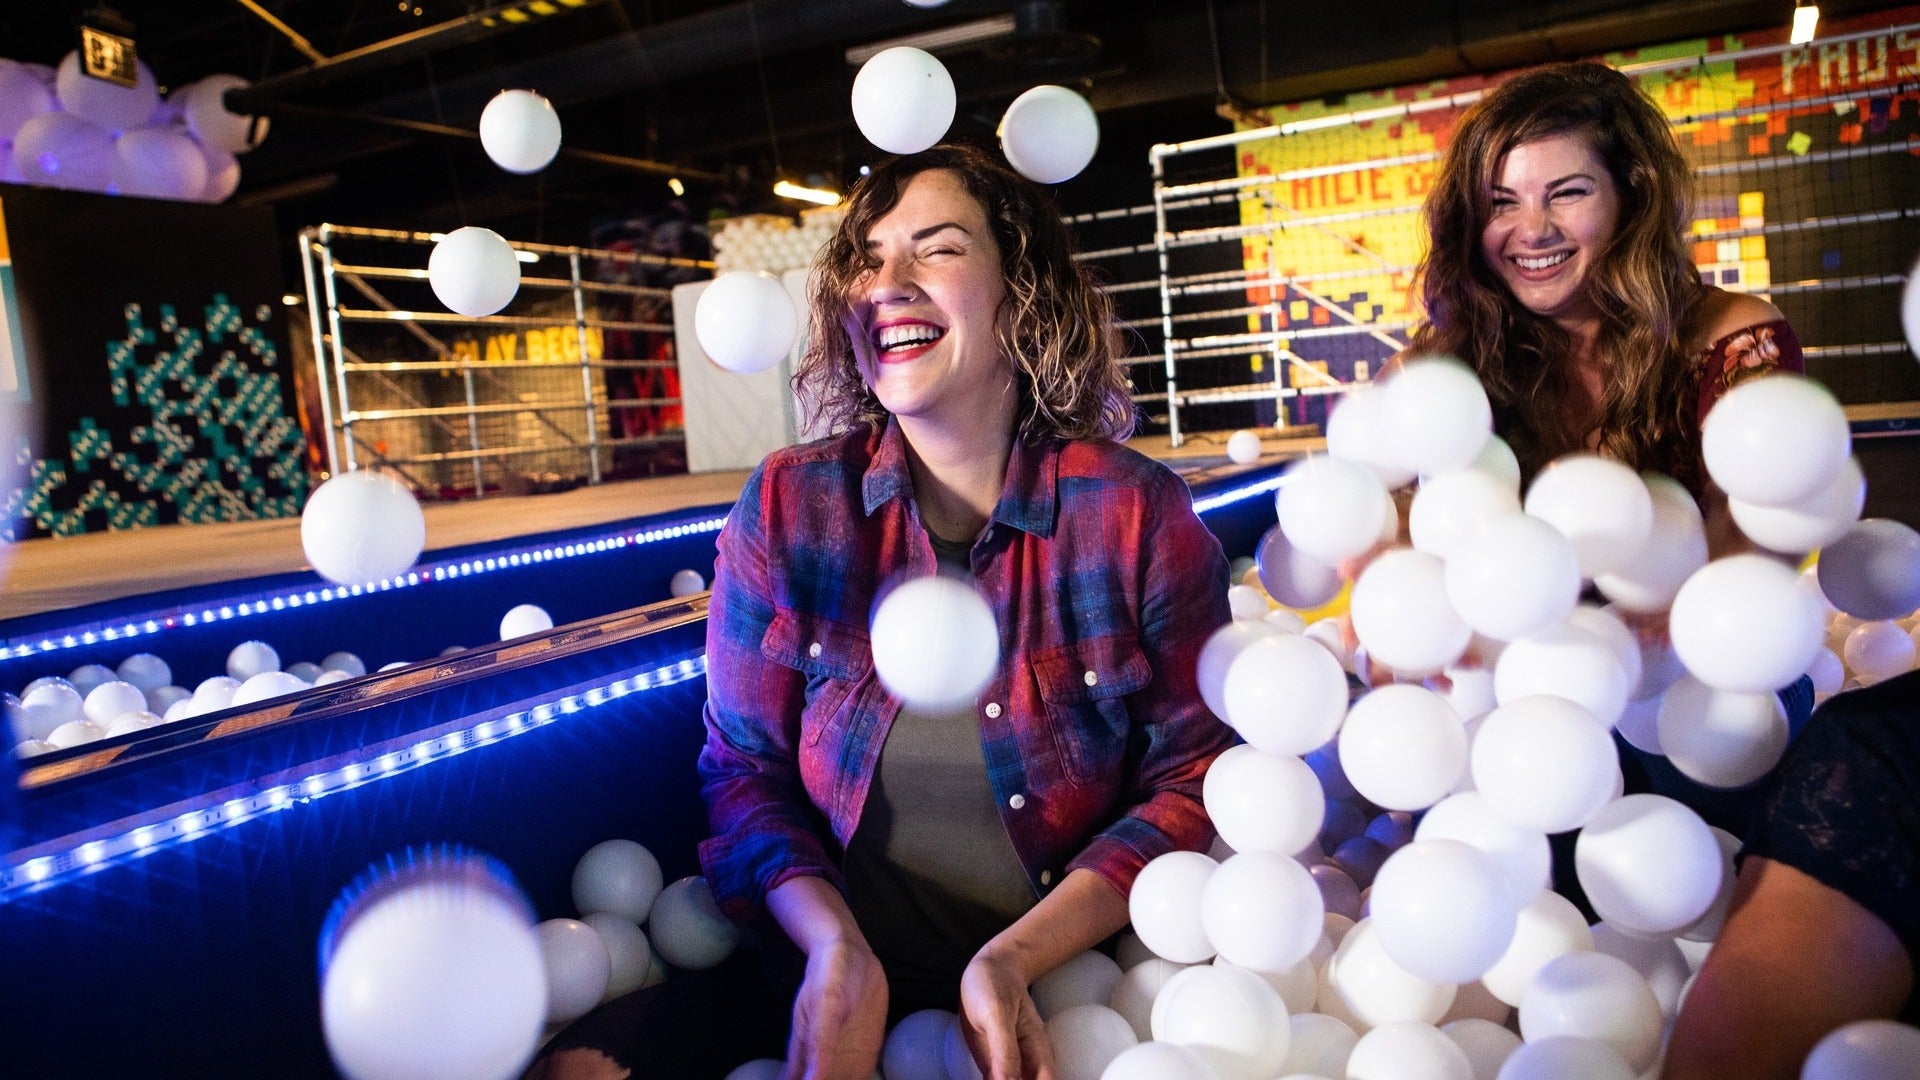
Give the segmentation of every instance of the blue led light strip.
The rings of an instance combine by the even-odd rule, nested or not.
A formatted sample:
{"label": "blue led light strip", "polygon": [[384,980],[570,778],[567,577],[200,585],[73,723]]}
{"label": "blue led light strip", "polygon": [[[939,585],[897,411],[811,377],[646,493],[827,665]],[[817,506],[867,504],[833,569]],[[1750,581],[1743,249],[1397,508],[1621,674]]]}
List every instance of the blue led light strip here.
{"label": "blue led light strip", "polygon": [[1227,505],[1237,503],[1262,494],[1275,491],[1284,484],[1287,478],[1285,473],[1272,476],[1242,487],[1232,489],[1194,501],[1193,508],[1196,514],[1203,514]]}
{"label": "blue led light strip", "polygon": [[520,547],[500,554],[417,565],[403,575],[361,585],[297,586],[218,603],[180,607],[38,634],[26,640],[0,640],[0,661],[159,633],[171,629],[240,618],[435,582],[604,552],[718,531],[727,519],[724,515],[671,526],[621,531],[597,538],[569,543]]}
{"label": "blue led light strip", "polygon": [[425,737],[418,734],[350,750],[287,773],[232,786],[131,816],[89,832],[104,833],[93,838],[45,853],[0,866],[0,904],[151,853],[207,836],[271,813],[402,774],[416,768],[546,726],[556,720],[631,694],[702,677],[708,668],[702,654],[512,712],[494,711],[481,721]]}

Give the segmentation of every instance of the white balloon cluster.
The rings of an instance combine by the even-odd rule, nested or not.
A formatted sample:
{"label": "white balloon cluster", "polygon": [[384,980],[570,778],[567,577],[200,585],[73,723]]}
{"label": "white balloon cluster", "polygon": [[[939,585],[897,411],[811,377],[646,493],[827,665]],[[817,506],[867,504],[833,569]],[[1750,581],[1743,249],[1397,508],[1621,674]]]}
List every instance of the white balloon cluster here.
{"label": "white balloon cluster", "polygon": [[251,150],[266,135],[266,120],[229,112],[224,105],[224,92],[249,84],[236,76],[213,75],[174,89],[163,101],[150,68],[138,62],[136,86],[126,87],[84,74],[77,51],[68,53],[57,68],[0,59],[0,180],[99,192],[212,203],[225,200],[237,187],[241,171],[235,155]]}

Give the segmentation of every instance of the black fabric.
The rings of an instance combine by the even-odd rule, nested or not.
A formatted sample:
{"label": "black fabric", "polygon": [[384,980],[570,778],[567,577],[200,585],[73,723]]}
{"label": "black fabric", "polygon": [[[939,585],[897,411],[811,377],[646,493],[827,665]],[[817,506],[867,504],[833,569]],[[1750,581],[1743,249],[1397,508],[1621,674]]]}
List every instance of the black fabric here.
{"label": "black fabric", "polygon": [[[1790,865],[1851,898],[1885,922],[1901,940],[1912,962],[1920,936],[1920,671],[1829,699],[1815,714],[1766,785],[1743,852]],[[1920,991],[1909,995],[1901,1018],[1910,1024],[1920,1018]]]}

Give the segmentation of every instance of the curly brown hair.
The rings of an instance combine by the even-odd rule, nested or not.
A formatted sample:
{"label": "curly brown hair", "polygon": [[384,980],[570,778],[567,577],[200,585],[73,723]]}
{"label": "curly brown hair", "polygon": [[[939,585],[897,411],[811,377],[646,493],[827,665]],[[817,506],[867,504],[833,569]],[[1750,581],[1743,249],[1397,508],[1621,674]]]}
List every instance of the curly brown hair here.
{"label": "curly brown hair", "polygon": [[845,324],[855,283],[877,264],[864,243],[872,226],[897,205],[910,179],[930,170],[949,170],[984,210],[999,251],[1007,292],[996,328],[1001,350],[1013,362],[1019,394],[1015,430],[1028,442],[1047,437],[1125,439],[1135,427],[1135,412],[1118,359],[1120,346],[1111,301],[1073,257],[1074,244],[1064,221],[1040,189],[977,148],[943,144],[917,154],[892,158],[873,168],[850,192],[846,216],[815,261],[809,283],[809,325],[807,347],[792,381],[810,422],[836,431],[857,423],[884,423],[888,414],[859,372]]}
{"label": "curly brown hair", "polygon": [[1492,188],[1508,152],[1524,143],[1565,133],[1585,137],[1609,170],[1621,203],[1617,230],[1594,264],[1587,286],[1603,321],[1593,349],[1606,377],[1598,418],[1599,451],[1637,468],[1669,471],[1691,485],[1698,483],[1688,337],[1705,290],[1688,250],[1691,174],[1662,112],[1625,75],[1601,63],[1583,62],[1548,66],[1516,75],[1492,90],[1459,120],[1423,212],[1431,244],[1417,276],[1427,320],[1414,334],[1407,352],[1455,355],[1475,367],[1494,406],[1496,429],[1509,440],[1528,478],[1555,457],[1587,446],[1568,333],[1518,304],[1478,249],[1491,209]]}

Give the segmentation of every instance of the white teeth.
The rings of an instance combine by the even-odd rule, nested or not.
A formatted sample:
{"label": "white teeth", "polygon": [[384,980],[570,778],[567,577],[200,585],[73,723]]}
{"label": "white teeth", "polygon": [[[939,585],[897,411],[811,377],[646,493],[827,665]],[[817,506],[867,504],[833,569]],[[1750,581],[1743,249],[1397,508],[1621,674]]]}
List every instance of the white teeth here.
{"label": "white teeth", "polygon": [[1515,257],[1514,261],[1524,269],[1533,270],[1541,270],[1558,264],[1565,261],[1571,257],[1571,252],[1562,252],[1552,255],[1539,258]]}
{"label": "white teeth", "polygon": [[885,351],[904,346],[926,344],[936,341],[943,335],[943,331],[936,327],[926,324],[902,324],[879,329],[876,333],[878,347]]}

